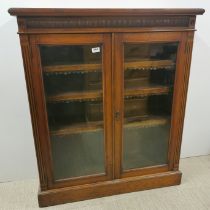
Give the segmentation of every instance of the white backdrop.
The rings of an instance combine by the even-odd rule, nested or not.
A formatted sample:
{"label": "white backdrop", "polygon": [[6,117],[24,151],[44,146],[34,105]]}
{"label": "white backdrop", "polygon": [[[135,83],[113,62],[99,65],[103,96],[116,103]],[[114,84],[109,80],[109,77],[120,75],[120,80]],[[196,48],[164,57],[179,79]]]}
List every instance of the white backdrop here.
{"label": "white backdrop", "polygon": [[38,1],[27,0],[11,1],[1,0],[0,7],[0,101],[0,182],[32,178],[37,177],[37,169],[30,118],[22,60],[17,30],[16,18],[10,16],[7,12],[8,8],[13,7],[58,7],[81,8],[195,8],[197,7],[206,9],[204,16],[198,16],[196,26],[198,30],[195,37],[192,62],[185,121],[183,137],[182,151],[181,156],[186,157],[210,154],[210,68],[210,4],[208,1],[188,0],[176,0],[172,1],[164,0],[151,0],[147,1],[131,0],[118,1],[108,0],[104,1],[92,0],[79,0],[75,1],[59,0],[36,0]]}

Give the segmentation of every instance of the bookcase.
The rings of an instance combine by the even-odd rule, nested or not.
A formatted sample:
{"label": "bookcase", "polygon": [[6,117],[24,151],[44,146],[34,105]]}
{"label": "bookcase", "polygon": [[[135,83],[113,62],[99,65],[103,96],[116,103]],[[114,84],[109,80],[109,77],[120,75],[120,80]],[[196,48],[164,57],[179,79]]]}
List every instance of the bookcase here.
{"label": "bookcase", "polygon": [[196,15],[203,14],[204,9],[50,9],[10,8],[9,13],[17,17],[29,101],[40,180],[40,188],[38,196],[40,206],[45,206],[134,191],[180,184],[181,180],[181,173],[179,169],[179,162],[185,107],[190,67]]}

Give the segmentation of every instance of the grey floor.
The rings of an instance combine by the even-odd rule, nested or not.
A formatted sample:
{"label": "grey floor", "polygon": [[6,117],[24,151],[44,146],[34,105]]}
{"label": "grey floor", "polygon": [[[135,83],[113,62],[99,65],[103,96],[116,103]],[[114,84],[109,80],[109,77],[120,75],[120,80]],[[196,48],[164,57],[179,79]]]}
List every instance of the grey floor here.
{"label": "grey floor", "polygon": [[[128,210],[172,210],[210,210],[210,154],[209,156],[205,156],[182,159],[181,162],[180,168],[183,173],[182,185],[164,188],[131,193],[119,195],[84,201],[44,208],[44,209],[61,210]],[[38,209],[37,196],[38,180],[28,180],[26,181],[12,182],[0,184],[0,210],[31,210]]]}

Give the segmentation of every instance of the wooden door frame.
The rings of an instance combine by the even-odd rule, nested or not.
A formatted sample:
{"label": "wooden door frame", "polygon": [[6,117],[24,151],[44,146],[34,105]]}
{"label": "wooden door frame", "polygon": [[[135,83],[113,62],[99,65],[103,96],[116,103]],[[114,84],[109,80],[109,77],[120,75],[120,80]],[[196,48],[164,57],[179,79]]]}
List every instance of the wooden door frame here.
{"label": "wooden door frame", "polygon": [[[186,37],[189,36],[193,37],[194,32],[149,32],[145,33],[119,33],[115,34],[114,43],[114,56],[113,79],[113,84],[115,85],[114,92],[114,113],[116,112],[120,113],[117,119],[114,119],[114,163],[115,167],[114,174],[115,178],[123,178],[164,172],[169,171],[178,170],[178,165],[180,153],[182,133],[187,89],[187,82],[188,84],[190,66],[189,65],[191,56],[192,46],[192,37],[189,44],[187,44],[191,46],[186,46]],[[123,47],[124,43],[150,43],[153,42],[179,42],[177,53],[176,69],[175,76],[173,99],[171,119],[171,125],[168,149],[168,164],[154,166],[128,170],[123,171],[122,166],[123,142],[124,98],[124,73],[123,69],[124,55],[124,48]],[[185,55],[182,55],[181,52],[185,52]],[[187,53],[185,48],[187,47]]]}
{"label": "wooden door frame", "polygon": [[[37,152],[38,165],[40,176],[45,178],[40,179],[41,185],[41,190],[51,189],[90,183],[98,181],[105,181],[113,179],[113,159],[112,124],[113,121],[112,116],[112,109],[111,74],[112,70],[111,65],[111,34],[53,34],[47,35],[30,35],[29,40],[32,57],[30,89],[33,89],[34,104],[30,104],[36,109],[36,125],[38,132],[39,139],[35,135],[35,146],[39,145]],[[44,87],[42,75],[42,69],[39,49],[38,45],[62,45],[103,44],[103,54],[102,58],[103,68],[103,76],[104,80],[103,84],[104,118],[104,134],[105,174],[98,174],[73,178],[58,180],[53,180],[53,170],[50,137],[48,125],[46,103],[44,93]]]}

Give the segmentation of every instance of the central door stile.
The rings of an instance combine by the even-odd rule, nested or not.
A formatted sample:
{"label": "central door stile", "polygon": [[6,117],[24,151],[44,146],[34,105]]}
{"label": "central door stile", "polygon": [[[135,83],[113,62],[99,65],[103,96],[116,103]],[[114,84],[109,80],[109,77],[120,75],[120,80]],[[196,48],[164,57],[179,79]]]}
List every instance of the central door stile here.
{"label": "central door stile", "polygon": [[104,133],[105,137],[105,144],[106,142],[105,149],[105,155],[106,155],[105,159],[107,160],[106,165],[106,173],[108,177],[109,181],[113,179],[113,157],[114,153],[113,148],[113,117],[112,112],[113,114],[113,108],[112,103],[113,105],[112,82],[112,41],[111,34],[104,34],[103,36],[104,44],[103,49],[104,47],[104,58],[103,62],[104,68],[103,74],[104,81],[103,85],[104,97],[104,119],[105,123],[104,127],[105,131]]}
{"label": "central door stile", "polygon": [[124,75],[123,70],[123,51],[122,34],[120,33],[115,33],[114,38],[114,44],[113,59],[114,63],[113,74],[113,79],[114,107],[113,113],[114,119],[114,170],[114,175],[115,179],[119,179],[121,175],[122,169],[121,163],[122,155],[122,144],[123,132],[122,128],[123,120],[123,98],[124,92],[123,94],[124,89],[123,80]]}

